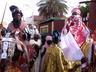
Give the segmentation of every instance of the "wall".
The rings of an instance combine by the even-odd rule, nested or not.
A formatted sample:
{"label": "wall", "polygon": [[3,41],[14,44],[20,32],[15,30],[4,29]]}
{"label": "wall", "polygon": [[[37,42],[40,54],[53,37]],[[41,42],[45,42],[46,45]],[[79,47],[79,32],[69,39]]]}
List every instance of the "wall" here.
{"label": "wall", "polygon": [[[92,3],[94,2],[90,3],[89,12],[89,21],[88,25],[91,30],[94,30],[96,27],[96,2]],[[96,1],[96,0],[92,0],[92,1]]]}
{"label": "wall", "polygon": [[[65,20],[53,20],[55,21],[51,21],[39,24],[39,30],[41,34],[45,32],[46,33],[51,34],[53,30],[57,30],[61,32],[62,29],[65,23]],[[53,25],[52,26],[52,24],[53,24]]]}

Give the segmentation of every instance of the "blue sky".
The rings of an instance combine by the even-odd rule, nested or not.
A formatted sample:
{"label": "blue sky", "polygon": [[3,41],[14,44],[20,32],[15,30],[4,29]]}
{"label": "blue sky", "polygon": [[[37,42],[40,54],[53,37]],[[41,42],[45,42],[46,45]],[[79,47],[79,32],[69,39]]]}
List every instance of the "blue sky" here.
{"label": "blue sky", "polygon": [[[26,17],[30,17],[32,15],[38,15],[39,13],[38,12],[38,8],[36,4],[37,4],[37,2],[41,1],[39,0],[0,0],[0,10],[1,8],[0,13],[0,21],[1,21],[4,9],[4,7],[7,1],[7,6],[5,15],[4,19],[4,23],[5,22],[9,23],[12,19],[10,9],[9,11],[9,6],[13,5],[17,5],[22,11],[24,15],[24,20]],[[78,6],[80,1],[87,1],[85,0],[67,0],[69,1],[65,0],[67,1],[68,8],[69,6],[68,15],[66,16],[70,16],[71,12],[71,11],[73,8]]]}

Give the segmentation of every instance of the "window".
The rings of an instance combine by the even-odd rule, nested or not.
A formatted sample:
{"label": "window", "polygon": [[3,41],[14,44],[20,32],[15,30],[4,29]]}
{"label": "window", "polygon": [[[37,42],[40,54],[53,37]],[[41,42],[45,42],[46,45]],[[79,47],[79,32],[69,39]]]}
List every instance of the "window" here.
{"label": "window", "polygon": [[45,26],[41,26],[40,29],[40,33],[48,33],[48,25],[43,25]]}

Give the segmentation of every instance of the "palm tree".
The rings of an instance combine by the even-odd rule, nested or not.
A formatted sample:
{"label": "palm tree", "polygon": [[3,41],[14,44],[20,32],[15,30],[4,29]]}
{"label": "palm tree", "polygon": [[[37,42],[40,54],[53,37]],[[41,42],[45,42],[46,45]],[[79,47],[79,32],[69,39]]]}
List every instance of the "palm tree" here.
{"label": "palm tree", "polygon": [[81,13],[82,18],[83,16],[83,22],[84,20],[85,24],[88,22],[88,18],[89,8],[89,4],[84,4],[87,6],[82,6],[80,7]]}
{"label": "palm tree", "polygon": [[52,17],[59,17],[63,15],[63,13],[67,14],[67,7],[68,9],[67,5],[66,5],[64,0],[42,0],[36,4],[39,6],[38,12],[39,10],[39,14],[41,17],[41,15],[45,17],[46,19]]}
{"label": "palm tree", "polygon": [[89,4],[86,4],[86,6],[81,6],[80,9],[83,17],[86,17],[88,12],[89,12]]}

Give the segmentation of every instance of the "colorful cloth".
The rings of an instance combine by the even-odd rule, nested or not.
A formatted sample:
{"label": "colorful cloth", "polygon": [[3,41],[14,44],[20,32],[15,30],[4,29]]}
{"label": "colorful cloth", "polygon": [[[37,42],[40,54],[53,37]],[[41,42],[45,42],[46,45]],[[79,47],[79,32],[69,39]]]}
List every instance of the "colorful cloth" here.
{"label": "colorful cloth", "polygon": [[67,29],[67,33],[69,30],[74,37],[78,45],[80,46],[85,42],[87,37],[88,37],[89,33],[90,33],[87,27],[82,20],[82,17],[80,16],[81,12],[79,8],[74,8],[72,11],[72,16],[69,17],[65,23],[64,27],[62,31],[63,31],[64,34],[66,32],[63,30]]}
{"label": "colorful cloth", "polygon": [[32,72],[43,72],[41,70],[41,66],[43,62],[44,58],[47,48],[48,48],[52,45],[48,45],[47,42],[48,40],[52,40],[52,36],[46,36],[46,40],[44,46],[42,46],[42,47],[39,51],[38,57],[36,59],[34,63],[34,65],[32,69]]}
{"label": "colorful cloth", "polygon": [[34,36],[34,34],[39,34],[39,32],[35,25],[33,25],[29,24],[28,26],[29,34],[31,34],[31,38],[35,37]]}
{"label": "colorful cloth", "polygon": [[45,54],[43,64],[42,62],[41,72],[67,72],[67,63],[63,55],[63,53],[59,47],[58,45],[54,45],[54,44],[49,48],[48,48]]}
{"label": "colorful cloth", "polygon": [[13,24],[14,23],[10,23],[8,26],[7,30],[11,32],[14,32],[19,31],[19,32],[23,30],[27,27],[27,24],[26,23],[22,21],[20,27],[19,28],[15,28]]}
{"label": "colorful cloth", "polygon": [[76,42],[73,36],[70,31],[65,35],[62,33],[61,34],[61,42],[59,44],[63,51],[65,58],[70,61],[76,61],[81,60],[84,55],[83,54],[79,46]]}
{"label": "colorful cloth", "polygon": [[30,62],[33,58],[34,60],[34,57],[36,53],[35,49],[31,47],[33,46],[32,45],[28,45],[27,47],[29,58]]}
{"label": "colorful cloth", "polygon": [[78,8],[73,8],[72,13],[76,12],[79,16],[81,13],[80,9]]}
{"label": "colorful cloth", "polygon": [[82,19],[80,15],[79,15],[74,16],[76,15],[69,17],[67,21],[66,22],[67,27],[66,25],[68,31],[69,30],[71,32],[79,46],[81,46],[86,40],[87,35],[89,34],[89,30],[88,29],[82,21]]}

